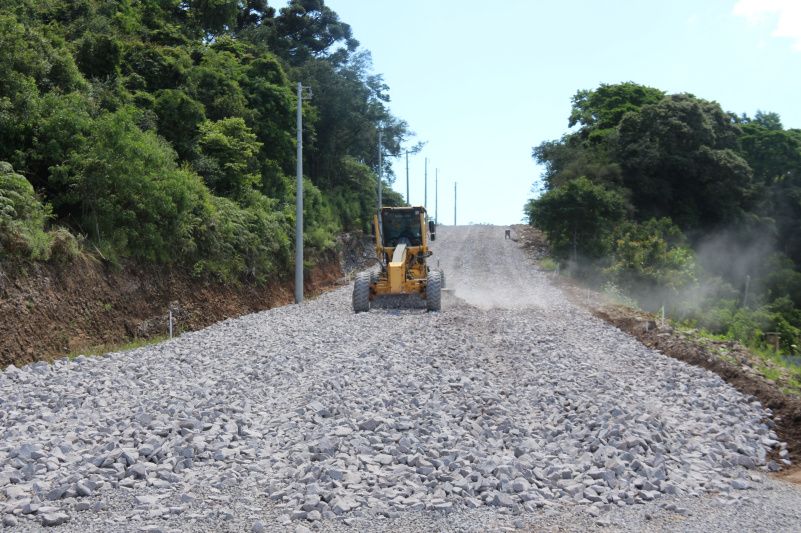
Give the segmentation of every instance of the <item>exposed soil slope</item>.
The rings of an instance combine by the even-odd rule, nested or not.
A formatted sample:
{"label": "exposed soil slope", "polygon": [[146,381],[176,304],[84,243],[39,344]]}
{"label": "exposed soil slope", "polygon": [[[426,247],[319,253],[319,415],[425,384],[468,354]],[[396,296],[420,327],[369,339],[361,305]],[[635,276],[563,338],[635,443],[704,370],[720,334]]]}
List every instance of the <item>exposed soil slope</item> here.
{"label": "exposed soil slope", "polygon": [[[54,358],[97,346],[126,343],[134,339],[164,336],[168,330],[168,312],[172,306],[176,331],[196,330],[225,319],[293,302],[294,282],[282,279],[258,286],[245,284],[238,286],[199,280],[184,272],[160,268],[142,268],[128,267],[121,270],[111,269],[96,261],[81,260],[65,266],[39,264],[14,271],[0,269],[0,368]],[[305,285],[306,294],[312,295],[344,281],[339,257],[332,253],[320,260],[317,265],[307,271]]]}

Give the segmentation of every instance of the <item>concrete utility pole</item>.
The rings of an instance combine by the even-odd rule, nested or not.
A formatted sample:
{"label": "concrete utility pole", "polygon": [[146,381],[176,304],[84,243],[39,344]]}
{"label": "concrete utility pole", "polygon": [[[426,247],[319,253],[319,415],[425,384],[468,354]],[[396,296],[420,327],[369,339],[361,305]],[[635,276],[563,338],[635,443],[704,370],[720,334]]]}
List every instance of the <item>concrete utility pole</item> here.
{"label": "concrete utility pole", "polygon": [[458,225],[457,224],[457,182],[454,182],[454,226]]}
{"label": "concrete utility pole", "polygon": [[[302,133],[302,100],[312,98],[310,87],[304,87],[300,81],[297,85],[297,160],[296,167],[297,171],[296,176],[296,216],[295,249],[295,303],[300,304],[303,300],[304,291],[303,280],[303,198]],[[309,91],[304,97],[304,89]]]}
{"label": "concrete utility pole", "polygon": [[409,151],[407,150],[405,151],[406,165],[406,202],[408,205],[410,200],[409,183],[409,157],[408,159]]}
{"label": "concrete utility pole", "polygon": [[425,158],[424,177],[424,207],[427,213],[427,164],[428,158]]}
{"label": "concrete utility pole", "polygon": [[378,183],[377,206],[377,210],[379,214],[379,220],[380,218],[380,212],[382,205],[382,178],[383,174],[382,163],[382,135],[383,131],[379,130],[378,135]]}
{"label": "concrete utility pole", "polygon": [[434,219],[436,225],[438,222],[438,167],[435,171],[435,214]]}

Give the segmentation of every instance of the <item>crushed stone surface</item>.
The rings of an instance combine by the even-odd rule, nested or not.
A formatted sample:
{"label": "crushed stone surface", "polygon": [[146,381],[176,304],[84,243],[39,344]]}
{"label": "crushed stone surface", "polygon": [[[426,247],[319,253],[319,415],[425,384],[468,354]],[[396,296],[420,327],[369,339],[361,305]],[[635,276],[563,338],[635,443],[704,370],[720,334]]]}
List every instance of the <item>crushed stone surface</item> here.
{"label": "crushed stone surface", "polygon": [[794,531],[801,522],[801,495],[798,488],[765,475],[787,464],[786,446],[777,440],[768,410],[711,373],[662,356],[568,302],[495,226],[440,227],[433,260],[446,272],[448,289],[440,313],[427,313],[424,308],[377,305],[368,313],[354,314],[350,307],[351,288],[345,287],[309,301],[235,319],[154,346],[98,357],[33,364],[0,372],[0,522],[13,530],[116,531],[357,531],[479,531],[503,529],[685,531]]}

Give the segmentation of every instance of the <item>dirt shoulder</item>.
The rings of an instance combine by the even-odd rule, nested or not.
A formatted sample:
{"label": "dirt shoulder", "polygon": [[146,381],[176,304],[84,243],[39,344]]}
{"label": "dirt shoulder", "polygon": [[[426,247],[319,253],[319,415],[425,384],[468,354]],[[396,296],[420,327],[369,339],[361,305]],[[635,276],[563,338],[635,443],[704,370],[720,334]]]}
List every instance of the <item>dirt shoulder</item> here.
{"label": "dirt shoulder", "polygon": [[[709,340],[688,332],[677,331],[668,325],[661,325],[660,317],[613,302],[603,295],[581,286],[571,279],[563,276],[554,276],[554,280],[576,304],[588,309],[591,313],[635,337],[645,345],[671,357],[714,372],[741,392],[754,397],[773,412],[773,420],[777,434],[787,444],[791,459],[796,463],[801,461],[801,397],[784,392],[782,384],[763,378],[755,369],[761,359],[736,342]],[[520,246],[524,248],[532,259],[539,260],[547,255],[547,242],[542,234],[529,226],[519,225],[513,228]],[[793,467],[780,474],[793,481],[801,483],[801,470]]]}
{"label": "dirt shoulder", "polygon": [[[195,278],[188,272],[165,268],[128,266],[120,269],[110,267],[95,259],[83,258],[66,265],[42,264],[0,265],[0,370],[11,364],[20,365],[106,347],[110,348],[137,340],[162,338],[168,334],[168,315],[172,309],[175,332],[193,331],[226,319],[294,302],[294,282],[290,279],[276,279],[265,284],[226,284]],[[346,273],[363,261],[365,247],[363,235],[344,235],[337,250],[317,257],[314,265],[306,270],[304,286],[306,296],[310,297],[348,282]]]}

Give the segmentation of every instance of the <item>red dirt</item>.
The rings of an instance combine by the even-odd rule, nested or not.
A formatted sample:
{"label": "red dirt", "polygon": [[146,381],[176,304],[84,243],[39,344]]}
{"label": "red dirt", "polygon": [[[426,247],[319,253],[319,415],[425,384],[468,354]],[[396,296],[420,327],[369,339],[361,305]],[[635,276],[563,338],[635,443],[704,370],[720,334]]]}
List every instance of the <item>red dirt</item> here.
{"label": "red dirt", "polygon": [[[294,282],[281,280],[258,286],[245,284],[237,286],[197,279],[182,271],[151,267],[126,267],[121,270],[112,269],[95,260],[82,259],[65,266],[42,264],[19,266],[0,265],[0,369],[10,364],[20,365],[40,360],[48,360],[102,345],[111,346],[125,343],[137,338],[148,338],[166,335],[168,310],[172,304],[177,331],[196,330],[225,319],[290,303],[294,300]],[[314,295],[342,282],[343,274],[338,257],[332,253],[320,260],[317,265],[306,272],[304,287],[307,295]]]}

